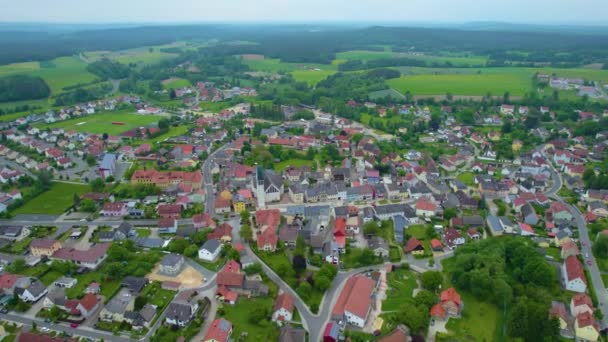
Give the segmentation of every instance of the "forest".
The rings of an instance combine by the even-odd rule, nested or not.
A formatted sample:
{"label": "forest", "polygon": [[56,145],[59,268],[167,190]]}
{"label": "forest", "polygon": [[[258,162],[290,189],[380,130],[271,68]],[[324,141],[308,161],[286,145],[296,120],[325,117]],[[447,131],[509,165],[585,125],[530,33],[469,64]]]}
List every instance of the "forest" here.
{"label": "forest", "polygon": [[48,97],[50,95],[50,91],[49,87],[44,80],[39,77],[34,77],[23,75],[16,75],[3,78],[0,78],[0,102],[5,102],[40,99]]}
{"label": "forest", "polygon": [[[553,63],[557,66],[570,63],[584,64],[595,62],[607,62],[608,34],[588,34],[580,32],[526,32],[482,31],[441,28],[385,27],[379,26],[364,28],[341,26],[312,27],[303,25],[299,26],[211,25],[186,25],[182,26],[154,26],[89,30],[64,33],[4,31],[0,33],[0,44],[4,47],[0,52],[0,64],[37,60],[41,61],[86,51],[109,50],[113,51],[141,46],[158,45],[181,40],[208,40],[214,38],[222,42],[247,41],[257,44],[216,44],[204,49],[217,51],[220,55],[250,53],[259,53],[288,62],[329,64],[338,52],[359,49],[382,49],[379,44],[393,46],[393,50],[398,52],[419,51],[431,53],[444,52],[461,52],[465,50],[477,55],[489,56],[495,65],[515,61],[527,62],[531,61]],[[527,51],[523,55],[514,51]]]}

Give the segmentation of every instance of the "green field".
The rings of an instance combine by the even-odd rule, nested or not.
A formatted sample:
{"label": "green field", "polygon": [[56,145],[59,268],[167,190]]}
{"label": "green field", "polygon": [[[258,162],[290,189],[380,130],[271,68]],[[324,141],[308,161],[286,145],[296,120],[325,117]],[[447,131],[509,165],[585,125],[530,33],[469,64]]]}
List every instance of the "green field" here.
{"label": "green field", "polygon": [[457,178],[459,180],[464,184],[468,186],[474,186],[474,182],[475,174],[474,174],[470,172],[463,172],[458,175]]}
{"label": "green field", "polygon": [[397,311],[401,307],[406,300],[412,298],[413,290],[417,287],[416,280],[416,274],[409,270],[397,269],[388,274],[388,287],[386,293],[386,298],[382,304],[382,312]]}
{"label": "green field", "polygon": [[491,74],[465,74],[453,75],[449,74],[437,75],[409,75],[387,81],[390,86],[403,93],[409,91],[414,95],[443,95],[447,93],[451,93],[455,95],[478,96],[482,96],[489,92],[493,95],[501,95],[508,90],[512,96],[521,96],[532,88],[532,84],[531,79],[524,74],[517,73]]}
{"label": "green field", "polygon": [[21,63],[0,66],[0,77],[5,76],[19,74],[25,74],[33,76],[38,76],[44,79],[50,87],[53,94],[58,94],[64,91],[64,87],[80,84],[88,83],[96,79],[96,76],[86,71],[86,63],[76,57],[61,57],[42,64],[37,62]]}
{"label": "green field", "polygon": [[405,53],[401,53],[386,51],[376,51],[357,50],[353,51],[347,51],[336,54],[336,60],[338,64],[341,62],[348,60],[369,60],[389,58],[406,58],[425,61],[427,65],[431,65],[434,63],[444,63],[448,62],[456,66],[463,66],[476,65],[480,66],[485,65],[488,59],[483,56],[442,56],[426,55],[418,56]]}
{"label": "green field", "polygon": [[297,167],[301,167],[305,165],[307,165],[311,167],[312,168],[314,164],[314,161],[301,159],[291,159],[283,161],[276,163],[275,162],[274,167],[275,171],[281,172],[287,168],[287,166]]}
{"label": "green field", "polygon": [[255,312],[263,308],[271,312],[272,310],[273,298],[245,298],[245,296],[240,296],[236,305],[227,305],[223,307],[224,317],[233,324],[233,331],[232,336],[238,339],[244,331],[248,334],[244,341],[268,341],[277,340],[278,336],[278,330],[275,324],[270,321],[270,317],[266,317],[267,321],[260,321],[252,322],[250,316],[254,316]]}
{"label": "green field", "polygon": [[154,64],[168,58],[175,57],[175,54],[162,52],[160,50],[161,47],[182,47],[177,45],[165,45],[161,46],[143,47],[125,50],[109,52],[110,51],[103,51],[87,52],[86,56],[89,61],[97,60],[103,58],[108,58],[124,64]]}
{"label": "green field", "polygon": [[62,213],[73,204],[74,198],[74,194],[81,195],[91,190],[88,185],[82,185],[62,183],[55,182],[50,189],[37,197],[31,200],[19,208],[15,210],[14,214],[40,214],[57,215]]}
{"label": "green field", "polygon": [[371,100],[375,100],[379,98],[384,98],[388,96],[394,99],[399,100],[405,99],[405,96],[397,91],[391,88],[391,89],[382,90],[371,92],[368,95]]}
{"label": "green field", "polygon": [[[74,130],[80,132],[84,132],[96,134],[101,134],[106,133],[110,135],[118,135],[131,129],[148,125],[153,123],[157,123],[160,118],[159,116],[134,114],[132,111],[120,111],[116,112],[109,112],[90,115],[84,117],[67,120],[50,124],[41,124],[37,126],[41,129],[51,128],[62,128],[66,130]],[[125,125],[113,125],[112,122],[123,122]]]}
{"label": "green field", "polygon": [[306,82],[310,85],[313,85],[333,74],[337,71],[337,65],[335,64],[328,65],[309,63],[289,63],[283,62],[278,59],[265,59],[261,60],[243,60],[242,62],[250,67],[251,71],[274,72],[290,72],[297,81]]}
{"label": "green field", "polygon": [[291,73],[296,81],[309,83],[307,84],[311,85],[315,85],[322,80],[336,73],[336,71],[330,70],[296,70]]}
{"label": "green field", "polygon": [[171,79],[171,81],[167,83],[163,82],[163,88],[166,89],[175,89],[187,87],[191,86],[191,84],[188,80],[180,78],[173,78],[175,79]]}

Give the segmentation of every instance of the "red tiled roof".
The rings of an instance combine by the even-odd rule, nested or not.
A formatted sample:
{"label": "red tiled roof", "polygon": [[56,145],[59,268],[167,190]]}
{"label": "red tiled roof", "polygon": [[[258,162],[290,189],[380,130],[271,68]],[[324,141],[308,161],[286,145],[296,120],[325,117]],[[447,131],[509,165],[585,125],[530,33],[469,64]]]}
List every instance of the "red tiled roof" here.
{"label": "red tiled roof", "polygon": [[259,249],[263,248],[268,245],[273,246],[271,247],[276,248],[278,237],[276,233],[275,229],[272,225],[263,231],[262,234],[258,235],[257,240],[257,245]]}
{"label": "red tiled roof", "polygon": [[404,248],[405,252],[407,253],[411,252],[420,247],[421,247],[424,249],[422,242],[414,237],[411,237],[407,242]]}
{"label": "red tiled roof", "polygon": [[586,279],[584,273],[582,264],[576,256],[568,256],[565,261],[565,267],[567,275],[567,278],[569,281],[574,279],[579,278],[586,284]]}
{"label": "red tiled roof", "polygon": [[36,334],[29,332],[21,332],[17,338],[16,342],[76,342],[77,340],[73,338],[59,337],[53,337],[49,335]]}
{"label": "red tiled roof", "polygon": [[584,312],[579,314],[576,318],[578,325],[579,328],[583,328],[589,326],[593,326],[594,329],[599,332],[599,328],[593,316],[587,311]]}
{"label": "red tiled roof", "polygon": [[591,308],[593,308],[593,304],[591,299],[587,294],[583,293],[578,293],[573,296],[571,300],[573,304],[574,307],[582,306],[583,305],[587,305]]}
{"label": "red tiled roof", "polygon": [[53,246],[57,241],[57,240],[45,238],[41,238],[43,239],[36,239],[31,242],[30,247],[31,248],[49,249],[53,247]]}
{"label": "red tiled roof", "polygon": [[277,297],[274,303],[273,309],[273,313],[282,308],[286,310],[286,311],[293,312],[294,305],[294,301],[292,297],[288,294],[287,293],[283,293],[278,296]]}
{"label": "red tiled roof", "polygon": [[89,311],[95,307],[99,301],[99,300],[96,295],[89,293],[88,293],[80,300],[79,304],[83,307],[88,311]]}
{"label": "red tiled roof", "polygon": [[431,243],[431,247],[434,248],[441,248],[442,246],[441,242],[437,239],[433,239],[429,242]]}
{"label": "red tiled roof", "polygon": [[416,202],[416,209],[418,210],[431,211],[435,211],[436,207],[436,205],[432,202],[424,200],[420,200]]}
{"label": "red tiled roof", "polygon": [[223,342],[227,341],[232,331],[232,323],[222,317],[221,319],[217,319],[213,321],[207,333],[203,339],[203,341],[210,341]]}
{"label": "red tiled roof", "polygon": [[443,291],[442,292],[440,296],[440,300],[442,303],[452,301],[450,302],[454,302],[457,306],[460,306],[461,302],[461,300],[460,296],[453,287]]}
{"label": "red tiled roof", "polygon": [[11,289],[19,277],[16,275],[9,273],[3,273],[5,274],[0,275],[0,289]]}
{"label": "red tiled roof", "polygon": [[445,319],[446,315],[446,311],[445,310],[441,304],[436,304],[431,308],[430,313],[431,317],[438,317],[442,319]]}
{"label": "red tiled roof", "polygon": [[270,209],[266,210],[258,210],[255,215],[257,227],[261,227],[266,226],[273,227],[277,227],[280,221],[280,213],[279,209]]}
{"label": "red tiled roof", "polygon": [[365,319],[370,308],[371,304],[371,296],[375,286],[374,281],[369,278],[362,275],[357,275],[348,279],[333,309],[332,316],[342,316],[345,311],[351,312],[357,316]]}
{"label": "red tiled roof", "polygon": [[91,247],[87,250],[80,250],[72,248],[62,248],[56,251],[52,256],[54,258],[66,260],[77,261],[87,263],[94,262],[104,255],[105,255],[110,246],[110,243],[100,243],[96,245]]}
{"label": "red tiled roof", "polygon": [[178,204],[162,204],[158,206],[158,212],[160,216],[164,216],[181,214],[182,210],[182,206]]}

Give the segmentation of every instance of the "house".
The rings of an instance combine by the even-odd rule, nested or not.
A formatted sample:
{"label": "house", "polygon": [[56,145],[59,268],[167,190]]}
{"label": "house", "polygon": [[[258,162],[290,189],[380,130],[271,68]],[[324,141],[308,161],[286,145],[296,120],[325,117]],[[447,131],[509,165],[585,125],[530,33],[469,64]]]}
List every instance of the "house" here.
{"label": "house", "polygon": [[559,324],[560,330],[565,330],[566,328],[567,330],[569,318],[568,320],[568,315],[565,304],[560,302],[554,301],[552,301],[551,306],[549,313],[550,318],[554,318],[558,320]]}
{"label": "house", "polygon": [[111,245],[107,243],[99,243],[92,246],[87,250],[80,250],[73,248],[68,248],[64,247],[56,251],[50,258],[50,259],[54,260],[69,261],[74,263],[79,266],[91,269],[96,269],[107,257],[107,251]]}
{"label": "house", "polygon": [[257,235],[257,246],[259,250],[270,251],[274,252],[277,246],[278,238],[274,227],[267,227],[261,234]]}
{"label": "house", "polygon": [[585,275],[583,270],[583,266],[579,260],[576,256],[570,256],[565,259],[562,269],[563,281],[566,289],[572,291],[580,293],[585,293],[587,286]]}
{"label": "house", "polygon": [[534,230],[530,225],[523,223],[519,223],[519,231],[521,236],[535,236],[537,235]]}
{"label": "house", "polygon": [[87,318],[91,316],[99,307],[102,300],[97,296],[93,294],[85,294],[79,301],[76,307],[76,309],[80,312],[83,317]]}
{"label": "house", "polygon": [[409,330],[406,326],[402,325],[398,325],[391,333],[379,339],[378,342],[411,342],[412,340]]}
{"label": "house", "polygon": [[102,159],[98,169],[101,178],[105,180],[106,178],[110,177],[114,177],[114,173],[116,168],[117,156],[116,154],[110,153],[106,153]]}
{"label": "house", "polygon": [[332,312],[332,319],[345,319],[347,323],[360,328],[364,327],[373,304],[372,299],[372,295],[375,289],[376,284],[374,280],[363,275],[358,275],[350,277],[345,284]]}
{"label": "house", "polygon": [[157,209],[158,213],[161,218],[166,218],[177,219],[181,217],[182,211],[182,206],[178,204],[160,204]]}
{"label": "house", "polygon": [[425,251],[423,243],[419,240],[414,237],[411,237],[407,242],[405,246],[404,247],[404,252],[408,254],[418,255],[422,255]]}
{"label": "house", "polygon": [[135,294],[139,294],[148,283],[148,279],[143,277],[128,276],[123,279],[121,286],[127,289],[130,293]]}
{"label": "house", "polygon": [[206,214],[197,214],[192,216],[192,221],[194,228],[198,229],[203,228],[215,228],[216,224],[213,220],[211,216],[211,215],[204,213]]}
{"label": "house", "polygon": [[219,240],[223,243],[227,243],[231,241],[232,239],[232,227],[231,225],[227,223],[223,223],[212,231],[213,232],[208,232],[207,239],[215,239]]}
{"label": "house", "polygon": [[593,316],[589,312],[585,312],[576,316],[574,328],[575,328],[576,341],[597,341],[599,337],[600,332],[599,327]]}
{"label": "house", "polygon": [[17,285],[14,290],[14,294],[18,296],[22,301],[27,302],[36,302],[48,293],[47,289],[41,281],[36,278],[32,278],[33,280],[25,282],[22,287]]}
{"label": "house", "polygon": [[128,212],[128,210],[127,203],[119,202],[107,202],[109,203],[105,203],[103,207],[101,212],[102,216],[111,217],[122,217],[127,216]]}
{"label": "house", "polygon": [[208,239],[201,247],[198,252],[198,257],[203,260],[210,262],[214,262],[219,255],[221,251],[223,246],[218,239]]}
{"label": "house", "polygon": [[178,254],[168,254],[163,257],[160,263],[160,273],[170,276],[174,276],[180,273],[182,268],[185,261],[184,257]]}
{"label": "house", "polygon": [[467,231],[467,236],[472,240],[478,240],[481,238],[481,234],[479,233],[477,229],[473,228],[469,228]]}
{"label": "house", "polygon": [[453,287],[442,291],[439,298],[440,302],[434,305],[431,309],[431,316],[436,319],[443,320],[449,317],[460,317],[463,305],[460,295],[456,291]]}
{"label": "house", "polygon": [[289,322],[292,320],[294,308],[294,300],[289,294],[285,292],[279,295],[278,295],[275,301],[273,306],[272,317],[272,322]]}
{"label": "house", "polygon": [[374,254],[374,255],[385,258],[389,256],[389,249],[388,245],[385,240],[381,237],[374,236],[368,240],[368,249],[370,249]]}
{"label": "house", "polygon": [[172,218],[163,218],[159,220],[157,225],[159,229],[158,233],[167,234],[174,234],[177,232],[178,222],[176,219]]}
{"label": "house", "polygon": [[576,256],[580,254],[577,244],[572,240],[568,238],[568,241],[564,242],[561,246],[561,255],[562,259],[566,259],[570,256]]}
{"label": "house", "polygon": [[214,320],[209,328],[208,332],[202,340],[204,342],[225,342],[229,341],[232,330],[232,323],[227,320],[223,318]]}
{"label": "house", "polygon": [[165,321],[168,324],[183,327],[187,325],[194,317],[199,307],[196,297],[197,293],[195,290],[188,290],[178,294],[176,298],[170,303],[166,310]]}
{"label": "house", "polygon": [[443,252],[443,247],[441,241],[440,241],[437,239],[432,239],[430,243],[431,245],[432,250],[436,252]]}
{"label": "house", "polygon": [[416,215],[422,217],[433,217],[435,214],[437,208],[436,204],[430,201],[423,199],[419,199],[416,203]]}
{"label": "house", "polygon": [[71,288],[77,284],[77,279],[68,277],[62,277],[58,279],[54,282],[54,284],[55,286],[61,288]]}
{"label": "house", "polygon": [[588,202],[587,211],[599,217],[608,217],[608,209],[604,203],[600,201],[593,201],[589,203]]}
{"label": "house", "polygon": [[577,316],[582,313],[587,312],[593,315],[594,311],[593,304],[591,298],[585,293],[577,293],[571,298],[570,307],[570,311],[573,316]]}
{"label": "house", "polygon": [[125,321],[125,312],[133,310],[135,297],[127,288],[123,288],[104,306],[99,315],[99,319],[104,321],[113,322],[121,322]]}
{"label": "house", "polygon": [[523,222],[524,223],[530,225],[534,225],[538,224],[539,219],[533,207],[530,203],[526,203],[521,207],[520,212],[520,216]]}
{"label": "house", "polygon": [[457,246],[465,244],[465,240],[462,236],[459,231],[453,228],[448,228],[450,229],[447,229],[443,236],[444,241],[447,247],[451,250],[455,249]]}
{"label": "house", "polygon": [[61,248],[61,244],[59,241],[51,239],[34,239],[30,244],[30,250],[31,254],[35,256],[40,257],[44,256],[49,257],[54,253]]}
{"label": "house", "polygon": [[178,171],[162,172],[154,170],[136,170],[131,179],[131,184],[153,184],[162,189],[164,189],[172,185],[178,185],[183,184],[192,187],[193,190],[198,190],[202,188],[203,176],[200,171],[186,172]]}
{"label": "house", "polygon": [[8,226],[0,226],[0,237],[10,241],[20,241],[30,235],[31,231],[29,228],[21,226],[14,225]]}
{"label": "house", "polygon": [[295,328],[290,325],[286,325],[281,328],[279,337],[278,342],[306,342],[306,331],[301,328]]}

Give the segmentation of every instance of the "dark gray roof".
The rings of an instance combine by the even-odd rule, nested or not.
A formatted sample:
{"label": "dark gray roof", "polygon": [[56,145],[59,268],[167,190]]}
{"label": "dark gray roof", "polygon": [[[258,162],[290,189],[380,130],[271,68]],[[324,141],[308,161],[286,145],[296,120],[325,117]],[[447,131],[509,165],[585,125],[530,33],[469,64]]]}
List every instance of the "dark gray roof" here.
{"label": "dark gray roof", "polygon": [[160,263],[161,265],[166,266],[173,266],[183,261],[184,257],[181,255],[171,253],[173,254],[168,254],[164,256]]}
{"label": "dark gray roof", "polygon": [[206,250],[212,253],[213,254],[221,245],[220,241],[216,239],[209,239],[203,244],[202,249]]}
{"label": "dark gray roof", "polygon": [[134,238],[133,240],[138,246],[146,248],[161,248],[164,244],[165,242],[166,241],[160,238]]}
{"label": "dark gray roof", "polygon": [[329,216],[330,210],[330,206],[326,205],[322,205],[324,206],[313,206],[305,207],[304,215],[305,217],[318,216]]}
{"label": "dark gray roof", "polygon": [[189,321],[192,315],[192,308],[189,304],[185,303],[179,302],[174,301],[169,304],[166,311],[166,318],[173,319],[178,321],[182,321],[184,322]]}
{"label": "dark gray roof", "polygon": [[131,291],[137,293],[139,293],[148,282],[149,281],[145,278],[141,277],[128,276],[123,279],[123,280],[121,284],[122,286],[126,287]]}

